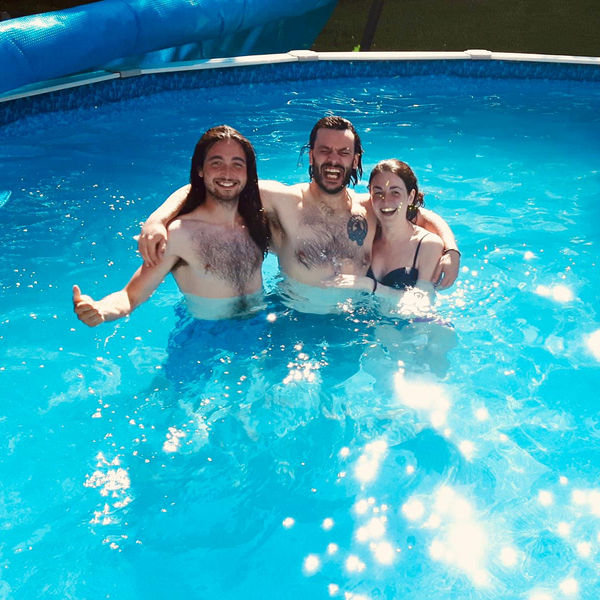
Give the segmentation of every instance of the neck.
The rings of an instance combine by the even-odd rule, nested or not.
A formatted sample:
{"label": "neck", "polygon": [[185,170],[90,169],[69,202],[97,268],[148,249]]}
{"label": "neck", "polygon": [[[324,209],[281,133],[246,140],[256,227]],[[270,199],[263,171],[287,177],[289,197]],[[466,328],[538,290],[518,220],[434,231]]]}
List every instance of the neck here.
{"label": "neck", "polygon": [[339,192],[335,194],[328,194],[320,188],[314,180],[309,185],[310,196],[314,200],[315,204],[324,206],[331,210],[340,210],[352,208],[352,198],[346,186]]}
{"label": "neck", "polygon": [[206,200],[197,210],[201,211],[205,218],[209,218],[212,222],[227,225],[232,225],[240,222],[242,218],[238,211],[239,198],[226,202],[217,199],[209,193],[207,193]]}
{"label": "neck", "polygon": [[400,219],[400,218],[391,223],[386,221],[380,222],[381,232],[381,239],[392,242],[399,240],[407,241],[411,237],[415,230],[415,226],[405,218]]}

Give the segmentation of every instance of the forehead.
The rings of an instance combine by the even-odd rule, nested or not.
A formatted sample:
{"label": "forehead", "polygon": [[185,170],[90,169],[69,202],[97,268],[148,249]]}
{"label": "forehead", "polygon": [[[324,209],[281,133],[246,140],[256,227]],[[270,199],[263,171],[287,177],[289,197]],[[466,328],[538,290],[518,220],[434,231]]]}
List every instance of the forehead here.
{"label": "forehead", "polygon": [[214,156],[218,156],[230,158],[240,158],[244,160],[247,158],[241,145],[238,141],[228,138],[218,141],[209,148],[206,155],[205,160],[207,160]]}
{"label": "forehead", "polygon": [[336,148],[343,148],[348,147],[354,150],[355,136],[350,130],[339,130],[323,128],[319,128],[317,132],[315,140],[315,148],[321,145]]}
{"label": "forehead", "polygon": [[399,188],[406,191],[406,186],[403,180],[397,175],[393,173],[386,171],[378,172],[373,178],[371,183],[371,187],[386,188],[398,187]]}

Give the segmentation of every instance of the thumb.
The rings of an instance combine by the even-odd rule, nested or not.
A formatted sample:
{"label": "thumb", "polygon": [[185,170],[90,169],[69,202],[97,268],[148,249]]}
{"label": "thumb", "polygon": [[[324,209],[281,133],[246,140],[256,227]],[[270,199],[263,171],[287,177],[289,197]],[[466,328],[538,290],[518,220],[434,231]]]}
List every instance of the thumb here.
{"label": "thumb", "polygon": [[81,291],[79,287],[80,286],[74,285],[73,288],[73,302],[77,302],[81,300]]}

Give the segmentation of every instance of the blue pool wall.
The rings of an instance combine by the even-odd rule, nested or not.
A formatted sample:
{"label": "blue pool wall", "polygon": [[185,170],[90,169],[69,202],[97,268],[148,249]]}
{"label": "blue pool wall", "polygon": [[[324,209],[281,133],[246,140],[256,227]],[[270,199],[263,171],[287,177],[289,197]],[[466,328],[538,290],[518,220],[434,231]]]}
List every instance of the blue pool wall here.
{"label": "blue pool wall", "polygon": [[0,23],[0,93],[42,81],[98,69],[119,69],[220,57],[279,53],[294,49],[309,48],[331,15],[338,0],[188,0],[103,0],[94,3],[65,10],[13,19]]}
{"label": "blue pool wall", "polygon": [[435,53],[436,57],[421,56],[417,59],[396,56],[392,53],[386,53],[387,59],[353,60],[349,57],[307,51],[274,56],[239,59],[209,60],[165,70],[157,69],[139,70],[139,77],[122,77],[123,73],[106,74],[97,72],[91,80],[83,82],[65,80],[53,90],[52,86],[35,90],[27,90],[19,96],[0,95],[0,127],[28,116],[47,113],[50,120],[57,111],[87,109],[162,92],[189,89],[212,89],[226,86],[288,81],[293,84],[303,85],[305,81],[321,79],[335,80],[349,77],[368,78],[380,77],[441,76],[471,78],[539,80],[540,79],[600,82],[600,58],[585,59],[587,64],[551,62],[548,57],[538,60],[523,60],[523,55],[511,55],[499,54],[495,60],[475,60],[466,53]]}

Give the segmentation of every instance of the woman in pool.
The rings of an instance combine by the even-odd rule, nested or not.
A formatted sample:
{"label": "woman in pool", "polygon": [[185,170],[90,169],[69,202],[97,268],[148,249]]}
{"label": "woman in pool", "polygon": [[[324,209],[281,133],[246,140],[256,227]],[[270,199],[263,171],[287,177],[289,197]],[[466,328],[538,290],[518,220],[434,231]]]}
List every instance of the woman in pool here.
{"label": "woman in pool", "polygon": [[371,264],[366,276],[340,275],[324,283],[329,286],[353,288],[371,292],[381,296],[398,298],[398,291],[415,288],[419,288],[429,292],[433,292],[434,274],[443,252],[444,245],[440,237],[414,224],[418,207],[423,206],[423,194],[419,191],[416,176],[410,167],[404,162],[394,159],[380,161],[374,168],[369,179],[369,188],[373,210],[379,222],[379,226],[373,245]]}

